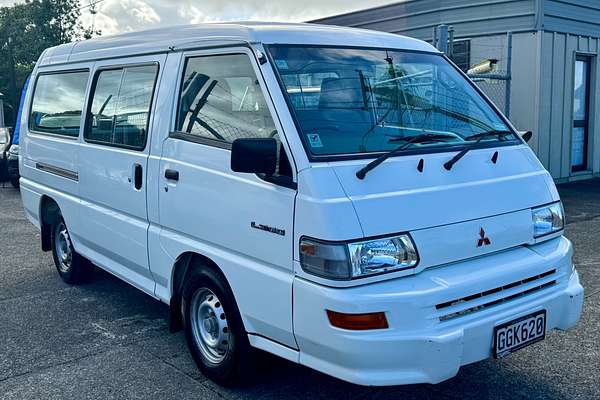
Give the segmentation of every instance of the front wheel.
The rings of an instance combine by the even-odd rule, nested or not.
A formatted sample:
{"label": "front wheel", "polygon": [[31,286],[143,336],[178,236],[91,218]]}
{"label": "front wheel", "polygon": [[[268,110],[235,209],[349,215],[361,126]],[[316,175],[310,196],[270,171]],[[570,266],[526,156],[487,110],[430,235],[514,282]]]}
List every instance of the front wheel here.
{"label": "front wheel", "polygon": [[254,357],[236,304],[233,295],[221,276],[208,269],[193,273],[184,284],[182,310],[185,327],[185,334],[188,346],[196,363],[203,374],[217,383],[228,386],[240,383],[246,379],[250,370],[248,367]]}
{"label": "front wheel", "polygon": [[64,281],[69,284],[73,284],[80,283],[86,280],[90,274],[91,266],[89,262],[74,250],[66,224],[60,215],[51,228],[51,236],[52,252],[55,265],[59,274]]}

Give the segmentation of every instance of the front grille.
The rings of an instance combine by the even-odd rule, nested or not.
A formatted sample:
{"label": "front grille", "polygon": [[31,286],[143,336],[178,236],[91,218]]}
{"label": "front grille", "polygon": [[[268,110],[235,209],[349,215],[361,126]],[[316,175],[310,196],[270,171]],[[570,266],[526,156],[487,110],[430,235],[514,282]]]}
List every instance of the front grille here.
{"label": "front grille", "polygon": [[468,314],[479,311],[506,302],[525,296],[552,286],[556,284],[556,280],[551,280],[545,279],[556,273],[555,269],[546,272],[485,291],[442,303],[436,305],[436,310],[440,312],[439,321],[446,321]]}

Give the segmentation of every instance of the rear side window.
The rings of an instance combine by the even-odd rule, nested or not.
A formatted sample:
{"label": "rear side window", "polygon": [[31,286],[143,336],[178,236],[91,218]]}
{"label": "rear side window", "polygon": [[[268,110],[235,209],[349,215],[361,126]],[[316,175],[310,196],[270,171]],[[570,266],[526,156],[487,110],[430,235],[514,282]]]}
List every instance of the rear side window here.
{"label": "rear side window", "polygon": [[96,77],[90,111],[87,122],[87,127],[85,134],[85,141],[140,150],[146,146],[149,116],[158,70],[157,64],[99,71]]}
{"label": "rear side window", "polygon": [[29,121],[29,127],[30,131],[73,137],[78,137],[80,128],[82,111],[84,106],[86,88],[89,75],[88,71],[43,74],[38,76],[34,93]]}
{"label": "rear side window", "polygon": [[277,132],[253,68],[247,55],[243,54],[194,57],[187,60],[180,96],[176,131],[200,137],[230,143],[239,138],[262,138],[275,137]]}

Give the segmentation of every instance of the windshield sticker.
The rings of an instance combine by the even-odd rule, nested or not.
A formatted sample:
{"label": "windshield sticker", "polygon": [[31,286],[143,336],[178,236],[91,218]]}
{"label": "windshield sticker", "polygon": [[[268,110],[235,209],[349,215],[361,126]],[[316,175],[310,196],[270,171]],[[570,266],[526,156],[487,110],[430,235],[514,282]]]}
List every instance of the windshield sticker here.
{"label": "windshield sticker", "polygon": [[319,135],[320,134],[308,134],[308,139],[311,146],[311,147],[315,148],[319,148],[323,147],[323,144]]}
{"label": "windshield sticker", "polygon": [[287,70],[288,68],[288,66],[286,60],[280,59],[276,59],[275,62],[276,66],[280,69],[283,70]]}

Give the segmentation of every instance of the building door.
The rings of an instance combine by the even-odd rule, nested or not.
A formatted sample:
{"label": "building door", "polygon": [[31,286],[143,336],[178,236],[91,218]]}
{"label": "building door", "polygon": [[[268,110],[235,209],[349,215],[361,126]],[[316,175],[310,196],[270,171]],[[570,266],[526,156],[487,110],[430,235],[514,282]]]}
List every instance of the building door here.
{"label": "building door", "polygon": [[590,92],[590,58],[583,56],[577,56],[575,64],[574,90],[573,113],[573,120],[571,144],[571,168],[572,172],[582,171],[587,169],[588,142],[589,116]]}

